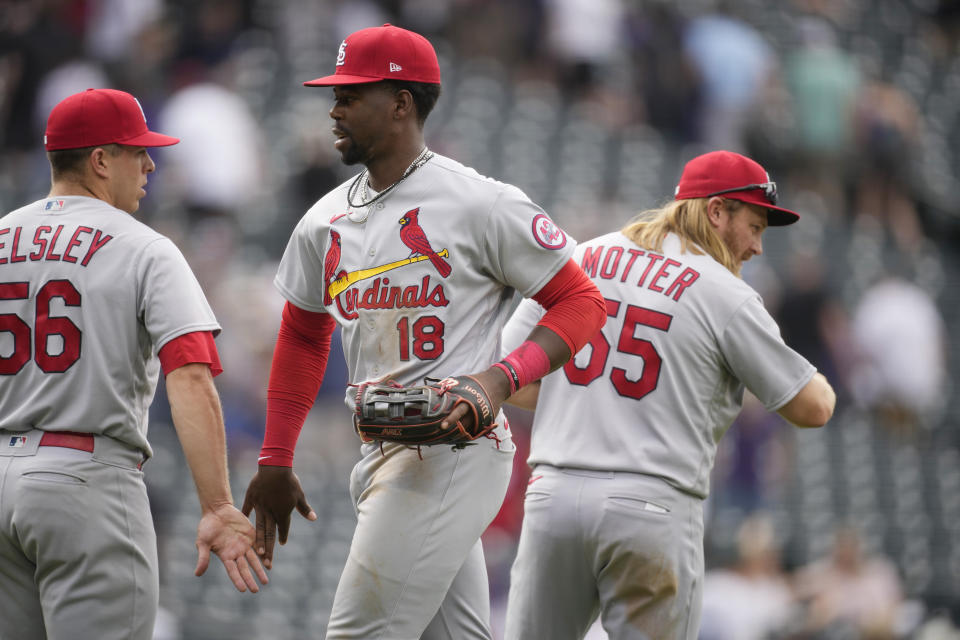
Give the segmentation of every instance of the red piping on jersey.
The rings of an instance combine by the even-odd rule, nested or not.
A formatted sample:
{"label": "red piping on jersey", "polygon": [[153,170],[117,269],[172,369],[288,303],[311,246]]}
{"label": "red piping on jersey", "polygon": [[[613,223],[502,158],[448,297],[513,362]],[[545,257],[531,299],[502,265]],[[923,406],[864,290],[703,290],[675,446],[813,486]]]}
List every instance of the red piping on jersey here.
{"label": "red piping on jersey", "polygon": [[546,309],[546,313],[537,324],[550,329],[563,339],[569,348],[572,357],[602,328],[607,318],[605,301],[598,288],[587,276],[576,262],[571,259],[564,266],[533,298],[537,302]]}
{"label": "red piping on jersey", "polygon": [[307,311],[287,302],[284,308],[274,352],[267,392],[266,423],[264,440],[259,461],[260,465],[292,467],[294,451],[301,428],[312,406],[322,383],[330,351],[332,335],[337,323],[328,313]]}
{"label": "red piping on jersey", "polygon": [[215,377],[223,371],[214,340],[213,333],[209,331],[197,331],[184,334],[169,341],[159,350],[158,355],[164,375],[169,375],[170,372],[187,364],[198,363],[210,365],[211,374]]}

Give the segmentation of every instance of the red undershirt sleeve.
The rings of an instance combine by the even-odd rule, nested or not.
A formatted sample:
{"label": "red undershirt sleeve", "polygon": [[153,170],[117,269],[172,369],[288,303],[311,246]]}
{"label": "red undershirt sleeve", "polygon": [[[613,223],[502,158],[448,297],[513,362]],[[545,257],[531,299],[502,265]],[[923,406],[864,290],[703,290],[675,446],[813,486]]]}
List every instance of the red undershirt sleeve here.
{"label": "red undershirt sleeve", "polygon": [[336,322],[329,314],[304,310],[288,302],[284,308],[273,357],[267,392],[266,423],[264,441],[259,460],[260,465],[292,467],[295,446],[302,426],[314,402],[323,380]]}
{"label": "red undershirt sleeve", "polygon": [[566,342],[572,357],[602,328],[606,320],[606,305],[604,299],[596,286],[583,271],[572,258],[561,269],[533,298],[547,311],[538,324],[552,330]]}
{"label": "red undershirt sleeve", "polygon": [[209,365],[213,376],[217,376],[223,371],[216,347],[212,331],[197,331],[184,334],[169,341],[159,350],[158,355],[164,375],[168,375],[172,371],[186,364],[200,363]]}

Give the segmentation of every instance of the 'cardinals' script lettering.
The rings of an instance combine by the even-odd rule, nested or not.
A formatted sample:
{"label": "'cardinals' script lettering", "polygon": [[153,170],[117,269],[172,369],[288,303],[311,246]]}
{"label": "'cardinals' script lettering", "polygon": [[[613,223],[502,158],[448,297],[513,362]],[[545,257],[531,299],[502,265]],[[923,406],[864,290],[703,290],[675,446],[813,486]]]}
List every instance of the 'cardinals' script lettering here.
{"label": "'cardinals' script lettering", "polygon": [[369,310],[438,307],[444,307],[450,304],[441,282],[431,288],[430,276],[424,276],[420,284],[403,287],[390,285],[390,278],[375,278],[370,285],[364,289],[356,287],[349,288],[336,298],[337,308],[346,320],[358,318],[357,309]]}

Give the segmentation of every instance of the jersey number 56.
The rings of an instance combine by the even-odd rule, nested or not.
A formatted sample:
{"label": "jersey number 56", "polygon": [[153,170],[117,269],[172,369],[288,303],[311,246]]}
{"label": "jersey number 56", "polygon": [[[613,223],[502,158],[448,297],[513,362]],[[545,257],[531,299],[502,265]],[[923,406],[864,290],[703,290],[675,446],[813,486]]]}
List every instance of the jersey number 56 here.
{"label": "jersey number 56", "polygon": [[[66,306],[81,306],[81,295],[69,280],[50,280],[38,289],[34,309],[33,328],[19,315],[12,313],[0,314],[0,333],[10,333],[13,338],[13,351],[8,355],[0,355],[0,375],[12,375],[18,373],[31,358],[31,352],[38,367],[46,373],[62,373],[80,358],[82,332],[68,317],[50,316],[51,299],[60,297]],[[29,299],[29,282],[24,282],[0,283],[0,301]],[[56,353],[50,354],[50,340],[51,336],[60,336],[63,348]]]}

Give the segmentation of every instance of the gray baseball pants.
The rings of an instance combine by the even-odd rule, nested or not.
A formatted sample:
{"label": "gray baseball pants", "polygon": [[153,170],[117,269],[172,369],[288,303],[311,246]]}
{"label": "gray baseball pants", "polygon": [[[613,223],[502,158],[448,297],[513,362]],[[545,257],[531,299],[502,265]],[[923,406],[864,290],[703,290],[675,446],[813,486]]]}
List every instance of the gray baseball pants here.
{"label": "gray baseball pants", "polygon": [[110,438],[94,435],[93,452],[55,446],[39,446],[42,431],[21,432],[0,431],[0,640],[149,640],[153,634],[159,595],[158,565],[155,534],[140,464],[143,455]]}
{"label": "gray baseball pants", "polygon": [[332,640],[491,640],[489,587],[480,536],[499,511],[509,482],[515,448],[508,431],[498,427],[499,444],[485,437],[459,450],[447,445],[423,446],[419,452],[399,444],[363,445],[364,456],[352,471],[350,485],[358,519],[349,555],[337,588],[326,638]]}
{"label": "gray baseball pants", "polygon": [[642,474],[583,470],[538,465],[533,469],[525,500],[525,511],[517,557],[512,567],[505,635],[506,640],[581,640],[599,615],[610,640],[697,640],[704,568],[702,500],[677,490],[657,477]]}

